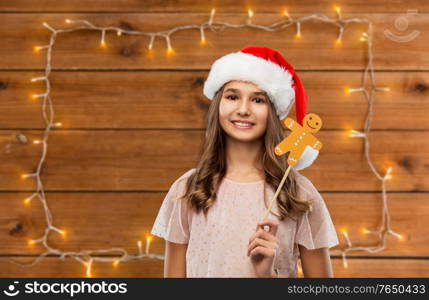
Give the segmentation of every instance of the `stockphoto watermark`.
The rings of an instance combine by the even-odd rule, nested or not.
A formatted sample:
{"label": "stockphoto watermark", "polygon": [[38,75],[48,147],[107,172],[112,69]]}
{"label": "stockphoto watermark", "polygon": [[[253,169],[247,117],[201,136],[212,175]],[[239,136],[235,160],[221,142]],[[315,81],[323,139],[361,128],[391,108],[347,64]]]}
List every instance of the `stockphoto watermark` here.
{"label": "stockphoto watermark", "polygon": [[394,23],[395,31],[399,33],[393,33],[390,29],[384,29],[384,35],[391,40],[395,42],[402,43],[410,42],[415,39],[420,35],[420,32],[421,31],[409,28],[409,19],[418,14],[418,11],[415,9],[409,9],[406,13],[399,16],[395,19]]}
{"label": "stockphoto watermark", "polygon": [[51,283],[35,281],[30,282],[26,282],[21,285],[19,281],[13,281],[13,283],[8,284],[7,288],[3,290],[3,294],[10,297],[13,297],[24,294],[65,294],[73,297],[78,294],[123,294],[127,293],[127,283],[108,283],[104,281],[91,283],[82,281],[78,283],[61,283],[57,282]]}

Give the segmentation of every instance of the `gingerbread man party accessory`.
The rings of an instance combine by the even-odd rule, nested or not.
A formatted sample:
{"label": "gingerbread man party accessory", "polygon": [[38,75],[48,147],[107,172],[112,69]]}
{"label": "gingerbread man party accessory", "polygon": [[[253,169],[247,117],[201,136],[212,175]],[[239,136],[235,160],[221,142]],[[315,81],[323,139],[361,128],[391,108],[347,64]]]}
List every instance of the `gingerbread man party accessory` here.
{"label": "gingerbread man party accessory", "polygon": [[[299,77],[296,73],[292,65],[288,63],[280,53],[268,47],[252,46],[247,46],[239,51],[227,54],[221,57],[214,62],[211,68],[207,79],[204,84],[203,93],[208,99],[212,100],[217,91],[226,83],[232,80],[250,81],[266,92],[273,103],[277,114],[280,120],[283,120],[288,114],[295,101],[296,121],[302,126],[303,119],[306,114],[307,100],[306,92]],[[306,168],[316,159],[318,152],[305,150],[293,168],[299,170]]]}
{"label": "gingerbread man party accessory", "polygon": [[279,156],[283,155],[289,152],[288,161],[289,165],[272,199],[263,219],[267,218],[278,195],[290,171],[291,167],[295,166],[298,162],[303,153],[315,151],[318,153],[322,147],[322,144],[313,134],[319,131],[322,126],[322,120],[317,114],[309,113],[303,118],[303,126],[300,125],[291,118],[287,118],[283,121],[283,125],[293,132],[286,137],[286,138],[275,147],[275,154]]}

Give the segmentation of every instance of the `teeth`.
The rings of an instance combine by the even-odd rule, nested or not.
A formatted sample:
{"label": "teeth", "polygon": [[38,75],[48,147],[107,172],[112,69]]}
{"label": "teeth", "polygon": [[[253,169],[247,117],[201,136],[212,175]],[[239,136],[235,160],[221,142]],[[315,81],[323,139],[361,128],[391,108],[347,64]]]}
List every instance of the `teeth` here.
{"label": "teeth", "polygon": [[234,122],[233,123],[239,126],[248,127],[253,125],[250,123],[235,122]]}

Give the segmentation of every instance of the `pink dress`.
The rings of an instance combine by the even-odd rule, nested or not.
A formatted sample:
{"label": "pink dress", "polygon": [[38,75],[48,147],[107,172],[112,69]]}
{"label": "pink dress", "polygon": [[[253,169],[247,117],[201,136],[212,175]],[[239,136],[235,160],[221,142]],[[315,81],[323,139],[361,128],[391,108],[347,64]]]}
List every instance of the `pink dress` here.
{"label": "pink dress", "polygon": [[[247,254],[248,241],[256,229],[256,224],[263,219],[268,205],[275,193],[274,189],[263,181],[243,183],[224,178],[220,185],[215,203],[208,211],[206,222],[202,212],[198,213],[188,208],[186,201],[173,201],[177,197],[184,195],[186,180],[196,169],[191,169],[175,181],[164,199],[150,234],[158,236],[175,243],[188,244],[186,255],[186,277],[256,277],[250,258]],[[297,244],[301,244],[308,249],[325,247],[329,248],[339,244],[335,228],[323,199],[309,179],[297,172],[299,189],[301,197],[317,199],[312,210],[293,218],[289,217],[280,222],[275,215],[271,214],[267,217],[276,220],[280,223],[276,234],[281,244],[274,260],[274,266],[278,271],[280,277],[297,277],[297,262],[299,251]],[[272,211],[278,216],[278,208],[274,203]],[[266,205],[263,196],[264,189],[266,194]]]}

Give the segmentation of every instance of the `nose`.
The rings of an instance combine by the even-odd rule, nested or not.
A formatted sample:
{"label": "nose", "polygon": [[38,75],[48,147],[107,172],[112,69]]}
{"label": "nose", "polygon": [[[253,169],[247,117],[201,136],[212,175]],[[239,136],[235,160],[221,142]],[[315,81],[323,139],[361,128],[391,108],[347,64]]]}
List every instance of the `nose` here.
{"label": "nose", "polygon": [[249,101],[245,99],[241,99],[239,103],[239,106],[237,112],[240,115],[244,115],[242,116],[248,115],[250,114]]}

